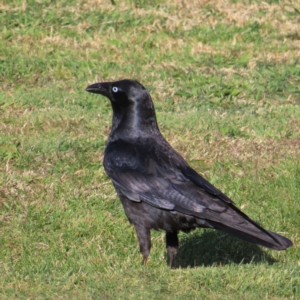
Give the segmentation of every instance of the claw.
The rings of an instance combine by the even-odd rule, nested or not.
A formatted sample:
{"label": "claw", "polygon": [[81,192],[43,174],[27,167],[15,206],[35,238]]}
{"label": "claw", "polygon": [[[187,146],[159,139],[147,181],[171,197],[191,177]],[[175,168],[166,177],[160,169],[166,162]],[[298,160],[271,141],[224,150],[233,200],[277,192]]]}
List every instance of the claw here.
{"label": "claw", "polygon": [[148,262],[148,258],[143,258],[142,262],[142,266],[143,264],[145,266],[147,263]]}

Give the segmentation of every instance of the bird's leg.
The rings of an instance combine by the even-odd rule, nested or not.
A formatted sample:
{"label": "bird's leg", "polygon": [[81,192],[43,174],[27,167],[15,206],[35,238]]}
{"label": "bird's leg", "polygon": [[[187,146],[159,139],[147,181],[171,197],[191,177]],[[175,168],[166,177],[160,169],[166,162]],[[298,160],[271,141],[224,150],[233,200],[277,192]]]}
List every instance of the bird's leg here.
{"label": "bird's leg", "polygon": [[142,264],[145,265],[147,264],[147,260],[150,253],[151,246],[150,229],[147,228],[142,226],[135,225],[135,229],[137,234],[138,242],[139,240],[140,251],[143,256]]}
{"label": "bird's leg", "polygon": [[178,233],[176,232],[166,232],[166,247],[168,252],[170,263],[170,268],[174,268],[176,255],[177,255],[178,247]]}
{"label": "bird's leg", "polygon": [[146,266],[147,262],[148,262],[148,258],[147,257],[143,257],[142,264],[142,265]]}

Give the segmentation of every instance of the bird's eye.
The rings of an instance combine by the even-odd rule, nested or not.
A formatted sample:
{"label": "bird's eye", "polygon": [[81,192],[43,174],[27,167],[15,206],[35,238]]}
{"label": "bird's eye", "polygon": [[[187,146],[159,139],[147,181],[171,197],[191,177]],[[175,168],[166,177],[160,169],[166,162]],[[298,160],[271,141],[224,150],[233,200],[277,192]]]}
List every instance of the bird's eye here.
{"label": "bird's eye", "polygon": [[117,87],[113,87],[112,90],[114,93],[118,92],[118,88]]}

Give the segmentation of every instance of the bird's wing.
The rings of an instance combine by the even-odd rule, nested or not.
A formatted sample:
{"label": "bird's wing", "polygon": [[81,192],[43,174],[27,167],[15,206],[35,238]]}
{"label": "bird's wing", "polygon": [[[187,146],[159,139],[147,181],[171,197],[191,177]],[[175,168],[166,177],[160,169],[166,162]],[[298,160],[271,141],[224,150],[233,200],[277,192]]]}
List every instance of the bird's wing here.
{"label": "bird's wing", "polygon": [[200,175],[193,169],[189,166],[188,165],[184,165],[184,166],[179,167],[184,176],[185,176],[191,181],[198,186],[202,188],[210,194],[215,196],[228,203],[233,204],[235,203],[227,196],[219,190],[209,182]]}
{"label": "bird's wing", "polygon": [[151,145],[137,145],[125,143],[114,143],[107,146],[104,162],[104,166],[107,173],[112,180],[118,191],[127,196],[130,200],[138,202],[144,201],[153,206],[169,210],[175,210],[191,215],[200,214],[205,211],[222,212],[228,209],[228,203],[232,203],[230,199],[224,195],[187,165],[182,158],[178,160],[174,151],[171,156],[164,152],[158,147]]}

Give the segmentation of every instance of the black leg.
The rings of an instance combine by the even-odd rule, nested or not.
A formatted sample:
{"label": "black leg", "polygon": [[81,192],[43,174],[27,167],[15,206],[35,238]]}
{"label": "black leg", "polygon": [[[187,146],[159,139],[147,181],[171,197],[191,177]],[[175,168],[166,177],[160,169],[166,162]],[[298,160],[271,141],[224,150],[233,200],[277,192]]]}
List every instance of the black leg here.
{"label": "black leg", "polygon": [[150,229],[140,226],[136,225],[135,227],[137,235],[138,241],[139,241],[140,251],[143,256],[142,264],[145,265],[146,265],[148,257],[150,253],[151,246]]}
{"label": "black leg", "polygon": [[178,247],[178,236],[177,232],[166,232],[166,245],[169,256],[170,262],[170,268],[174,268],[176,255],[177,255]]}

